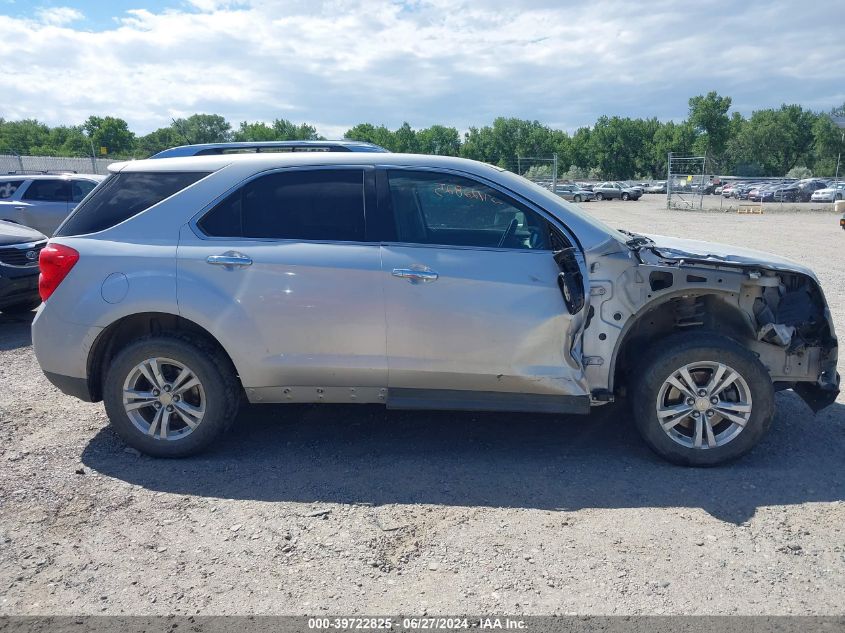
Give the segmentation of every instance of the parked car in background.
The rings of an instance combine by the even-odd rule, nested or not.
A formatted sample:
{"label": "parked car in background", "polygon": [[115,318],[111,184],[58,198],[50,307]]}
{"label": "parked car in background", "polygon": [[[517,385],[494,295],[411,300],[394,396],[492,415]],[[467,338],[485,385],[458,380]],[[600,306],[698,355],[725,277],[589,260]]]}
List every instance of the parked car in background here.
{"label": "parked car in background", "polygon": [[604,182],[594,186],[593,189],[597,200],[611,199],[632,200],[637,200],[641,197],[642,193],[639,189],[634,189],[628,186],[624,183],[616,182]]}
{"label": "parked car in background", "polygon": [[657,181],[648,186],[645,190],[646,193],[654,193],[658,194],[663,193],[667,193],[666,181]]}
{"label": "parked car in background", "polygon": [[816,178],[811,178],[798,181],[797,185],[799,189],[799,201],[804,202],[810,201],[814,192],[820,189],[824,189],[830,186],[828,181]]}
{"label": "parked car in background", "polygon": [[365,152],[388,153],[385,148],[371,143],[344,139],[335,141],[323,140],[319,141],[305,140],[284,141],[238,142],[199,144],[180,146],[161,151],[150,158],[156,159],[165,158],[238,153],[297,152]]}
{"label": "parked car in background", "polygon": [[[776,185],[771,188],[771,200],[779,202],[797,202],[800,198],[800,190],[797,184],[786,184]],[[763,199],[768,201],[768,198]]]}
{"label": "parked car in background", "polygon": [[845,182],[839,182],[828,187],[815,190],[811,196],[811,202],[833,202],[845,199]]}
{"label": "parked car in background", "polygon": [[679,464],[708,465],[736,458],[756,445],[773,421],[776,389],[794,388],[816,411],[834,402],[838,394],[837,345],[832,318],[816,276],[802,264],[741,248],[614,230],[544,188],[509,172],[478,162],[444,156],[292,153],[133,161],[109,166],[114,173],[76,209],[40,254],[42,305],[31,327],[35,354],[48,379],[65,392],[89,401],[103,400],[113,428],[131,447],[155,456],[189,455],[206,448],[235,423],[239,402],[379,404],[394,408],[586,413],[626,393],[632,399],[633,421],[652,450]]}
{"label": "parked car in background", "polygon": [[46,235],[52,235],[55,230],[74,208],[105,176],[86,174],[62,174],[43,174],[33,175],[17,174],[0,176],[0,220],[14,222],[34,229]]}
{"label": "parked car in background", "polygon": [[563,184],[561,185],[557,185],[557,189],[556,193],[563,198],[577,203],[590,201],[595,198],[594,192],[583,189],[578,184]]}
{"label": "parked car in background", "polygon": [[0,313],[19,313],[32,310],[41,303],[38,286],[39,269],[38,258],[41,250],[47,243],[46,236],[33,229],[10,222],[0,221]]}

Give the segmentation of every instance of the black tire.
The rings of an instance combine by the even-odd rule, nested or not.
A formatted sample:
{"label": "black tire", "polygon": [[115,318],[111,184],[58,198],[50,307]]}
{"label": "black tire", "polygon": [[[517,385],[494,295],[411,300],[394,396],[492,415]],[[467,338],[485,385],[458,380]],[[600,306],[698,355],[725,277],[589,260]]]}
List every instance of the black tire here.
{"label": "black tire", "polygon": [[[111,361],[104,379],[103,396],[106,411],[113,428],[127,444],[143,453],[156,457],[181,457],[196,454],[206,449],[228,430],[236,418],[241,396],[240,386],[230,362],[221,352],[199,340],[177,335],[162,335],[141,338],[118,352]],[[153,357],[167,358],[185,364],[201,382],[205,396],[205,414],[194,430],[185,436],[174,440],[165,440],[145,434],[133,424],[124,408],[123,399],[124,382],[136,366],[144,360]]]}
{"label": "black tire", "polygon": [[628,193],[623,193],[621,197],[621,198],[623,201],[627,201],[631,198],[630,197]]}
{"label": "black tire", "polygon": [[41,303],[40,299],[38,300],[30,300],[16,304],[10,305],[4,308],[0,311],[7,314],[21,314],[29,312],[39,307]]}
{"label": "black tire", "polygon": [[[636,425],[644,440],[654,452],[672,463],[689,466],[711,466],[734,460],[751,450],[763,437],[770,427],[774,413],[774,389],[767,370],[753,354],[733,340],[710,332],[674,334],[652,347],[634,371],[632,404]],[[688,364],[707,361],[723,363],[733,369],[743,378],[749,389],[752,403],[751,414],[743,429],[732,439],[723,445],[710,448],[687,447],[673,440],[662,427],[657,414],[658,395],[663,384],[672,374]]]}
{"label": "black tire", "polygon": [[581,196],[579,195],[575,195],[573,199],[574,202],[579,203],[582,201]]}
{"label": "black tire", "polygon": [[595,195],[595,199],[599,201],[603,200],[604,198],[603,194],[601,192],[597,192]]}

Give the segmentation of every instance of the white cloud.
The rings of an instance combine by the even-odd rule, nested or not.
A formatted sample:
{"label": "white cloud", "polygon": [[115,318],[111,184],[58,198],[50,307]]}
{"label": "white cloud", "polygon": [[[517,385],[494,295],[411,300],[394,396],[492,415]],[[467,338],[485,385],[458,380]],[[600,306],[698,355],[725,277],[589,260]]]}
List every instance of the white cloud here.
{"label": "white cloud", "polygon": [[38,9],[35,13],[38,20],[45,24],[52,25],[65,25],[82,19],[85,16],[79,11],[70,7],[53,7]]}
{"label": "white cloud", "polygon": [[[825,109],[845,102],[845,85],[838,69],[845,52],[840,27],[830,20],[816,21],[787,0],[755,0],[740,7],[727,0],[710,0],[691,7],[685,3],[656,0],[647,7],[621,0],[573,4],[550,0],[409,0],[403,3],[390,0],[190,0],[190,8],[164,11],[134,10],[122,15],[116,27],[96,33],[69,26],[83,15],[70,7],[42,10],[34,21],[0,15],[0,29],[9,45],[0,48],[0,66],[16,70],[5,78],[0,116],[10,119],[33,116],[51,123],[76,123],[93,113],[124,116],[135,130],[147,131],[197,111],[221,113],[234,123],[280,117],[315,124],[323,134],[335,136],[359,121],[397,125],[406,120],[416,127],[442,122],[461,128],[487,123],[499,115],[536,119],[568,129],[593,122],[601,114],[678,118],[686,115],[687,97],[714,89],[734,97],[737,105],[748,110],[793,101]],[[840,0],[820,0],[812,14],[822,16],[835,14]]]}

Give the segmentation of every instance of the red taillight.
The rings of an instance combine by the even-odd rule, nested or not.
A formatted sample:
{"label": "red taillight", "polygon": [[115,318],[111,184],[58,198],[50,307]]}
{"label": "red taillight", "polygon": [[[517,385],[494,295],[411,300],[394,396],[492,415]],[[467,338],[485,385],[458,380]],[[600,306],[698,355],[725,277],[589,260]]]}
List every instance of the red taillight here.
{"label": "red taillight", "polygon": [[49,244],[41,250],[39,257],[40,274],[39,279],[39,291],[42,301],[46,302],[51,295],[67,275],[79,259],[79,253],[73,248],[60,244]]}

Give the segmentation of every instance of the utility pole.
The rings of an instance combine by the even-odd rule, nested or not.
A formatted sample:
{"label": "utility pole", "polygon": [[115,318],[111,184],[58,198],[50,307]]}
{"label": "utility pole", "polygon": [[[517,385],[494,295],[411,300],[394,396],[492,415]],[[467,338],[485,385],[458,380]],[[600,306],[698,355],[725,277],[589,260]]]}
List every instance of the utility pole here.
{"label": "utility pole", "polygon": [[553,163],[552,186],[552,192],[556,194],[556,190],[558,169],[558,154],[554,152],[553,157]]}
{"label": "utility pole", "polygon": [[669,152],[667,159],[667,180],[666,207],[667,209],[671,208],[671,191],[672,185],[671,174],[672,152]]}
{"label": "utility pole", "polygon": [[833,122],[842,132],[840,147],[840,151],[838,153],[834,187],[834,200],[835,202],[836,190],[838,183],[839,174],[841,159],[842,145],[845,145],[845,116],[831,115],[831,118]]}

